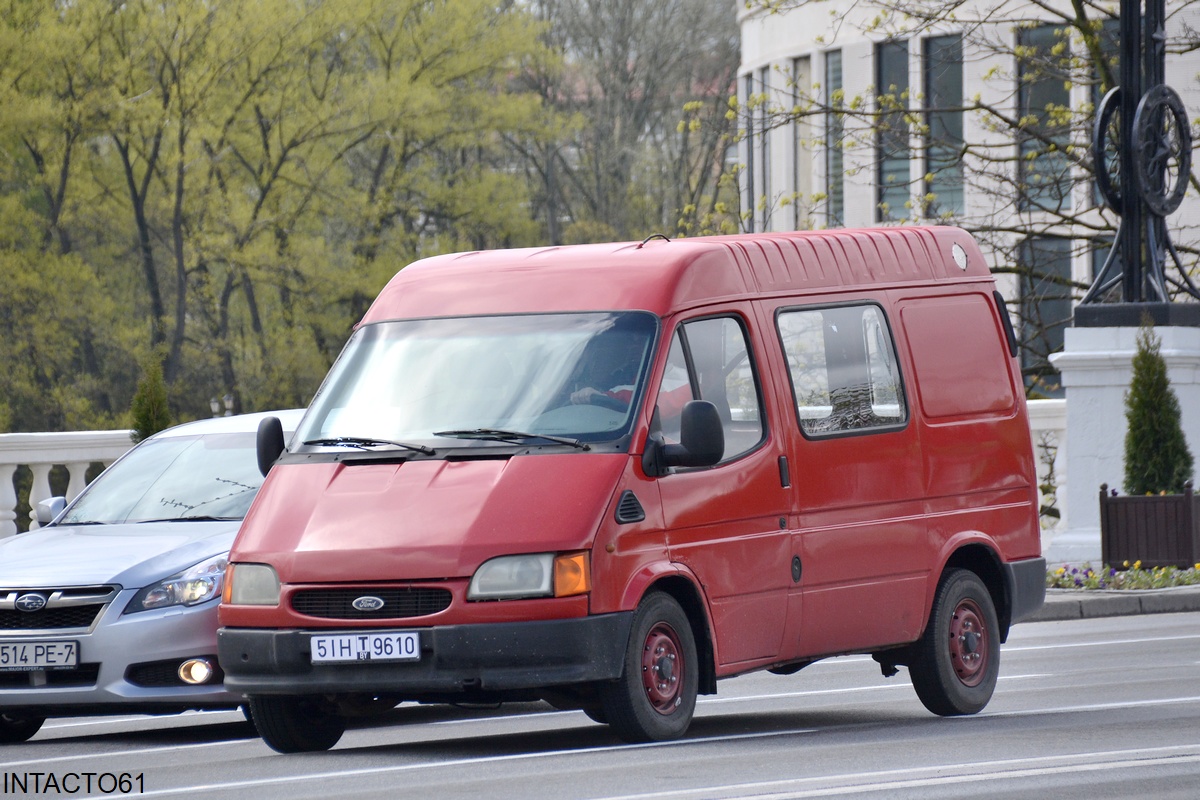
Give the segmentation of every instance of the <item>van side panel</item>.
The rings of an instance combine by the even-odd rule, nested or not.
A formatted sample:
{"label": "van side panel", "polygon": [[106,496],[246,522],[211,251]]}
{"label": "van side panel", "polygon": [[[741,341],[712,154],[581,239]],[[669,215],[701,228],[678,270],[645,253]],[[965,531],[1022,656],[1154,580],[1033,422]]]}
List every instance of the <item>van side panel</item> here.
{"label": "van side panel", "polygon": [[1013,361],[1006,349],[1004,332],[990,296],[984,291],[902,297],[897,301],[921,408],[924,481],[932,536],[942,543],[964,531],[979,532],[994,542],[1005,560],[1040,556],[1040,539],[1030,520],[1036,520],[1036,493],[1034,464],[1024,403]]}

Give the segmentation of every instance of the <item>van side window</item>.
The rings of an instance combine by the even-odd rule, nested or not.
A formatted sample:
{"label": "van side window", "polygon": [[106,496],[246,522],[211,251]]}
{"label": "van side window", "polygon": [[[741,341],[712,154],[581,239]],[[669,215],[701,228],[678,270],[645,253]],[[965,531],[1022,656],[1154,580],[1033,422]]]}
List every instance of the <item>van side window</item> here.
{"label": "van side window", "polygon": [[821,309],[783,310],[777,316],[777,325],[788,366],[801,429],[806,435],[819,436],[848,432],[903,426],[907,420],[907,408],[890,329],[880,308],[872,303]]}
{"label": "van side window", "polygon": [[700,399],[714,403],[723,422],[726,446],[723,462],[735,458],[751,450],[764,439],[760,388],[742,325],[734,318],[720,317],[700,320],[684,324],[677,331],[671,345],[656,408],[661,431],[668,440],[678,441],[682,408],[689,400]]}

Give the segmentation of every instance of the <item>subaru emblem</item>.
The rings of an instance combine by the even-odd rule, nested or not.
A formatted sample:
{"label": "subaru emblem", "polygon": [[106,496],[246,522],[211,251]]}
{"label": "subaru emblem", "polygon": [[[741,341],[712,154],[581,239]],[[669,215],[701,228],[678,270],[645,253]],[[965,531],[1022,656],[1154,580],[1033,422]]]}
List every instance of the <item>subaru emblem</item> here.
{"label": "subaru emblem", "polygon": [[15,604],[16,609],[25,612],[34,612],[39,611],[47,605],[47,597],[41,594],[33,593],[28,593],[20,596],[16,599]]}
{"label": "subaru emblem", "polygon": [[375,596],[361,596],[352,601],[351,606],[358,611],[374,611],[382,608],[385,604],[384,600]]}

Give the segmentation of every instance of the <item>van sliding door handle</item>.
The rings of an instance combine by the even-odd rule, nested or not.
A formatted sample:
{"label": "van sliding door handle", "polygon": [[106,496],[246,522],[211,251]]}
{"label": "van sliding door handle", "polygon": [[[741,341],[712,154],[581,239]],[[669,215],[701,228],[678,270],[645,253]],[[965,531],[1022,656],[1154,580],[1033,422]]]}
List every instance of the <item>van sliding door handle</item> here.
{"label": "van sliding door handle", "polygon": [[790,488],[791,484],[790,479],[790,470],[786,454],[778,457],[778,463],[781,485],[784,488]]}

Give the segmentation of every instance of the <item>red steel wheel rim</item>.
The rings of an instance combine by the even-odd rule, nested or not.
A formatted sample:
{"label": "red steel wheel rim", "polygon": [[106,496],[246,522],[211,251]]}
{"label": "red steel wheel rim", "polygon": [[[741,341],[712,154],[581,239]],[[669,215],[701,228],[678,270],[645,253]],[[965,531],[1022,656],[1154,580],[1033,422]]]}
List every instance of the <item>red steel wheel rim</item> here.
{"label": "red steel wheel rim", "polygon": [[990,636],[986,626],[984,615],[976,601],[964,599],[956,608],[951,619],[949,646],[952,667],[961,683],[969,688],[979,685],[984,679],[990,657]]}
{"label": "red steel wheel rim", "polygon": [[657,712],[664,715],[672,714],[681,703],[685,671],[690,667],[684,660],[679,638],[673,627],[667,623],[659,622],[647,633],[641,659],[643,683],[648,701]]}

